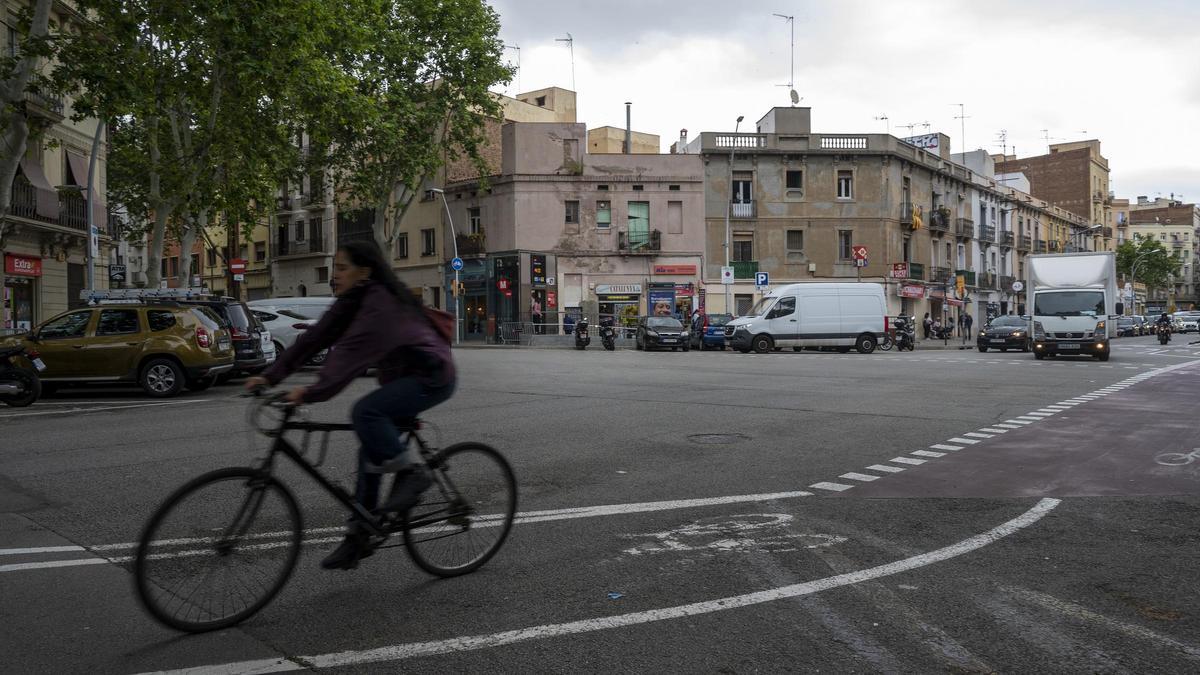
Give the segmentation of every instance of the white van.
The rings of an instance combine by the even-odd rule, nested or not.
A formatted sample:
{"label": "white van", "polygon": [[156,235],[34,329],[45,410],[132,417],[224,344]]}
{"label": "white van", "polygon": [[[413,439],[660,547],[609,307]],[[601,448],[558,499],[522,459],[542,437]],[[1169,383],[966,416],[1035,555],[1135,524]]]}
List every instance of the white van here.
{"label": "white van", "polygon": [[310,319],[317,320],[334,304],[337,298],[330,296],[310,296],[308,297],[293,297],[253,300],[247,303],[252,309],[273,308],[280,310],[285,309]]}
{"label": "white van", "polygon": [[855,346],[862,354],[872,352],[887,329],[886,303],[882,285],[875,283],[799,283],[781,287],[768,293],[744,316],[729,322],[725,328],[725,333],[733,348],[745,353],[752,349],[759,353],[767,353],[778,347],[840,347],[844,352]]}

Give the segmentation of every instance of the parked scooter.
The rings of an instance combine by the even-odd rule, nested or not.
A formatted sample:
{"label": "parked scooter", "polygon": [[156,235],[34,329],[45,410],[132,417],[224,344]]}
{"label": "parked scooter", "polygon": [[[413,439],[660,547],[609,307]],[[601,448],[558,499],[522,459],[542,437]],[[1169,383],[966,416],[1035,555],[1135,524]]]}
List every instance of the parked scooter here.
{"label": "parked scooter", "polygon": [[915,317],[898,316],[894,321],[895,343],[898,351],[903,351],[907,349],[914,352],[916,343],[915,330]]}
{"label": "parked scooter", "polygon": [[[42,388],[40,379],[37,373],[45,368],[36,351],[30,351],[21,346],[0,348],[0,401],[10,406],[17,407],[29,406],[40,397]],[[30,362],[33,367],[32,370],[22,365],[16,360],[20,357]]]}
{"label": "parked scooter", "polygon": [[585,350],[590,343],[589,325],[587,318],[581,318],[576,324],[574,329],[575,335],[575,347],[580,350]]}
{"label": "parked scooter", "polygon": [[613,319],[609,316],[600,320],[600,335],[604,349],[610,351],[615,351],[615,331]]}

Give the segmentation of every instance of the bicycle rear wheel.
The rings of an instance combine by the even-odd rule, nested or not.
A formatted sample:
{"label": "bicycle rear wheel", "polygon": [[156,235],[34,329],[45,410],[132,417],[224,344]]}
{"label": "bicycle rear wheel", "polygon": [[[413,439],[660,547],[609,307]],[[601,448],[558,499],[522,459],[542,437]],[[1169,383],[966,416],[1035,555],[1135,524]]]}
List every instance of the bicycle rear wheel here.
{"label": "bicycle rear wheel", "polygon": [[403,534],[409,555],[418,567],[434,576],[451,577],[472,572],[488,561],[502,546],[511,528],[516,508],[517,496],[515,478],[510,465],[498,451],[482,443],[459,443],[438,452],[430,462],[436,484],[424,493],[420,502],[406,513]]}
{"label": "bicycle rear wheel", "polygon": [[185,632],[202,632],[225,628],[246,619],[264,607],[286,583],[298,559],[302,529],[300,510],[292,494],[271,475],[249,468],[227,468],[207,473],[183,485],[161,505],[143,529],[134,560],[134,576],[138,598],[149,613],[163,624]]}
{"label": "bicycle rear wheel", "polygon": [[894,344],[892,337],[888,334],[884,334],[880,341],[879,340],[878,348],[883,351],[890,351]]}

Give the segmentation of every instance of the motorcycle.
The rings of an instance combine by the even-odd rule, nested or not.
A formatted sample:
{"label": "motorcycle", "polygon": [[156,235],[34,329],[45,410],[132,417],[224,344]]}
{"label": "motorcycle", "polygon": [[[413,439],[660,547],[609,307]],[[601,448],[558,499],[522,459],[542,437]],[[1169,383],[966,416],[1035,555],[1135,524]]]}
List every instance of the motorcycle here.
{"label": "motorcycle", "polygon": [[1166,345],[1170,340],[1171,329],[1168,327],[1160,324],[1157,328],[1158,338],[1160,345]]}
{"label": "motorcycle", "polygon": [[615,351],[615,331],[612,318],[606,318],[601,320],[600,325],[600,335],[604,349],[610,351]]}
{"label": "motorcycle", "polygon": [[581,318],[576,324],[574,329],[575,335],[575,347],[579,350],[585,350],[590,343],[590,338],[588,322],[586,318]]}
{"label": "motorcycle", "polygon": [[903,351],[907,348],[910,352],[915,350],[915,317],[907,317],[899,316],[894,320],[895,343],[898,351]]}
{"label": "motorcycle", "polygon": [[[42,389],[41,381],[37,373],[46,368],[37,351],[31,351],[22,346],[0,348],[0,401],[10,406],[17,407],[29,406],[40,397]],[[16,361],[18,357],[23,357],[33,365],[33,371],[21,365]]]}

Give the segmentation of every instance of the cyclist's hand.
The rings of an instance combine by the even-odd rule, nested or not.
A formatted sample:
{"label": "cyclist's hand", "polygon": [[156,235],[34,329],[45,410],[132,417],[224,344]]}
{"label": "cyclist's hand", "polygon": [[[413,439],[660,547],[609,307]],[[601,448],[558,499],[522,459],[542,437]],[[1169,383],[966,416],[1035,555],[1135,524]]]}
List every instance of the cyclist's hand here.
{"label": "cyclist's hand", "polygon": [[285,397],[285,401],[293,405],[299,405],[303,403],[303,398],[306,392],[307,387],[296,387],[289,392]]}
{"label": "cyclist's hand", "polygon": [[259,376],[254,376],[247,379],[244,384],[244,387],[247,392],[255,392],[269,387],[270,383],[266,378]]}

